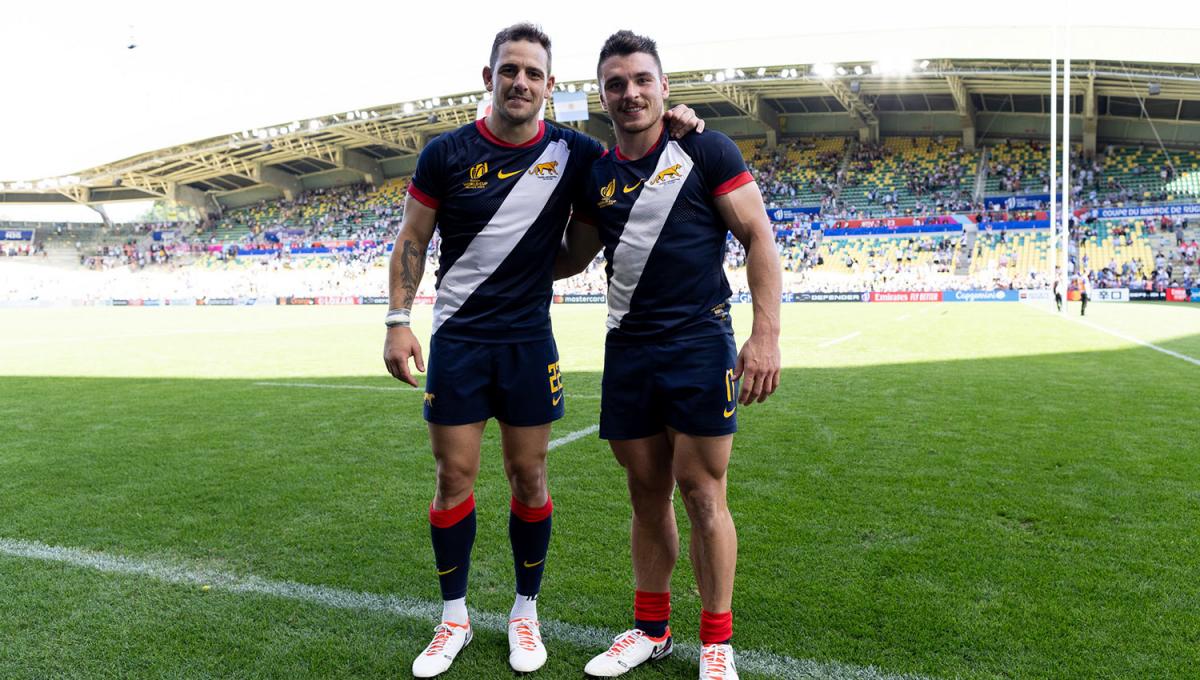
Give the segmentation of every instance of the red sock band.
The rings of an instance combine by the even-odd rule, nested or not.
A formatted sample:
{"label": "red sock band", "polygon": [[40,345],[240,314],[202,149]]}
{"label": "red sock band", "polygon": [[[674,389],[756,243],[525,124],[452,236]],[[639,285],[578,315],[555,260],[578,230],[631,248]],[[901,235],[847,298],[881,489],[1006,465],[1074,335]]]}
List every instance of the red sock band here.
{"label": "red sock band", "polygon": [[635,619],[645,621],[668,621],[671,613],[670,592],[650,592],[635,590]]}
{"label": "red sock band", "polygon": [[702,610],[700,621],[700,640],[702,645],[724,643],[732,638],[733,628],[732,612],[728,611],[723,613],[717,614]]}
{"label": "red sock band", "polygon": [[553,503],[551,498],[547,495],[547,501],[545,505],[539,508],[533,508],[520,503],[515,497],[511,499],[510,507],[513,514],[520,520],[524,522],[531,523],[541,522],[551,516],[553,509]]}
{"label": "red sock band", "polygon": [[458,505],[445,510],[435,510],[431,502],[429,513],[429,519],[431,524],[435,527],[443,529],[451,527],[461,521],[475,509],[475,501],[473,493]]}

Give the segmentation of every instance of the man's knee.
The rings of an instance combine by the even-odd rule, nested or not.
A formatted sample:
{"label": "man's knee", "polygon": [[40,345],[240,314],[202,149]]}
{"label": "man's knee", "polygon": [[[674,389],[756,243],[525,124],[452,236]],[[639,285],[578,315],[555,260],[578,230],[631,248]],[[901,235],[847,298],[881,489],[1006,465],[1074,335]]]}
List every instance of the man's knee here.
{"label": "man's knee", "polygon": [[472,492],[478,469],[473,465],[466,462],[460,462],[449,460],[439,460],[437,466],[437,495],[435,502],[436,509],[446,509],[454,506],[466,499]]}
{"label": "man's knee", "polygon": [[527,460],[511,461],[505,466],[512,494],[520,502],[535,508],[545,504],[548,494],[547,489],[545,459],[532,458]]}
{"label": "man's knee", "polygon": [[726,500],[725,487],[721,480],[709,479],[702,480],[679,480],[680,492],[689,516],[690,520],[694,526],[707,526],[723,519],[728,513]]}

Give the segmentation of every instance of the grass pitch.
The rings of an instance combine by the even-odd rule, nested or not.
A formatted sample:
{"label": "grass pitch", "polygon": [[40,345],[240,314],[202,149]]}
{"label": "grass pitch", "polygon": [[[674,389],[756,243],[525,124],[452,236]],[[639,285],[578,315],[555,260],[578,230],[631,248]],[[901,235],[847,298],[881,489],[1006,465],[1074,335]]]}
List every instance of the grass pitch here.
{"label": "grass pitch", "polygon": [[[784,382],[769,402],[742,409],[728,489],[741,543],[735,606],[737,648],[829,663],[805,677],[869,677],[870,671],[944,678],[1187,678],[1200,663],[1200,367],[1033,306],[996,304],[812,305],[784,306]],[[380,308],[0,309],[0,541],[80,548],[136,561],[431,601],[438,598],[425,513],[434,482],[417,392],[262,385],[284,383],[396,387],[382,369]],[[434,609],[428,619],[109,572],[0,552],[0,677],[323,677],[408,677],[411,659],[429,639]],[[540,610],[542,618],[618,632],[631,623],[632,593],[624,481],[605,444],[591,435],[555,449],[548,467],[557,516]],[[507,495],[492,425],[477,493],[480,530],[472,563],[470,607],[503,614],[511,604],[512,570],[506,535]],[[597,422],[603,307],[555,306],[569,410],[554,437],[584,429]],[[1200,306],[1096,304],[1087,321],[1186,356],[1200,358]],[[509,678],[503,634],[483,631],[446,678]],[[685,559],[674,575],[674,630],[684,643],[695,640],[700,604]],[[550,638],[550,661],[538,678],[576,678],[597,647],[578,646]],[[629,677],[694,678],[695,665],[678,657]],[[750,309],[741,305],[734,312],[744,340]],[[773,677],[767,663],[744,677]]]}

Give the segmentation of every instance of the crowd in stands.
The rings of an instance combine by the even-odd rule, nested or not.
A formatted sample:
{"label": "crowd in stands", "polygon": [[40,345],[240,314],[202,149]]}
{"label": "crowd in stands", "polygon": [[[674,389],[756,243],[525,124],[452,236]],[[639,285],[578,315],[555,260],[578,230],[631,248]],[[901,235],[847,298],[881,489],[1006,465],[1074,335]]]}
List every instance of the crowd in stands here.
{"label": "crowd in stands", "polygon": [[[898,287],[958,288],[1044,286],[1047,234],[1005,232],[1002,223],[1047,219],[1043,206],[1022,211],[972,202],[979,156],[964,151],[954,138],[891,138],[879,144],[857,144],[841,138],[791,139],[770,150],[761,143],[738,143],[771,205],[821,205],[823,212],[776,225],[776,242],[790,290],[873,290]],[[139,289],[136,281],[185,282],[216,291],[244,290],[334,295],[343,294],[386,295],[387,257],[401,222],[406,182],[393,180],[378,188],[363,184],[307,191],[292,200],[263,201],[204,223],[148,222],[105,229],[92,239],[66,224],[47,231],[48,241],[2,246],[2,255],[37,253],[47,242],[73,245],[81,268],[110,273],[127,290]],[[1101,223],[1092,212],[1072,228],[1069,252],[1071,272],[1088,276],[1096,287],[1160,288],[1169,284],[1193,285],[1200,270],[1200,250],[1186,220],[1159,219]],[[1080,147],[1071,150],[1073,208],[1159,196],[1130,179],[1144,177],[1163,187],[1180,178],[1191,157],[1168,158],[1155,151],[1108,148],[1102,158],[1084,158]],[[960,236],[936,235],[844,239],[824,237],[813,223],[909,215],[944,215],[963,213],[981,225],[975,248],[966,249]],[[990,148],[985,192],[1049,191],[1048,148],[1037,142],[1005,142]],[[605,289],[604,260],[599,257],[582,275],[556,285],[556,292],[602,293]],[[745,290],[745,251],[730,237],[724,263],[735,289]],[[428,253],[426,292],[430,293],[439,247],[436,235]],[[156,273],[141,280],[126,274]]]}
{"label": "crowd in stands", "polygon": [[0,256],[11,257],[25,257],[37,255],[45,255],[44,243],[34,243],[23,241],[5,241],[0,243]]}

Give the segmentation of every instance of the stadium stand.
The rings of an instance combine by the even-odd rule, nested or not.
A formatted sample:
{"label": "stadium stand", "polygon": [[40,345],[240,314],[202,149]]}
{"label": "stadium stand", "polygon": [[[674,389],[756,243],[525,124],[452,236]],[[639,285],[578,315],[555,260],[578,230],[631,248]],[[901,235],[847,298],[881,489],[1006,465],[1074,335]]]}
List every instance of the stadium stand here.
{"label": "stadium stand", "polygon": [[973,203],[974,180],[978,158],[977,154],[963,151],[957,139],[921,137],[892,137],[877,145],[863,144],[852,150],[850,161],[839,195],[840,203],[852,214],[871,216],[896,215],[930,215],[943,214],[952,210],[969,210]]}
{"label": "stadium stand", "polygon": [[838,171],[844,160],[848,142],[842,137],[807,137],[783,141],[773,152],[765,151],[761,142],[752,140],[738,140],[739,147],[753,171],[766,199],[773,205],[828,206],[829,197],[835,195],[838,182]]}
{"label": "stadium stand", "polygon": [[1099,192],[1101,197],[1116,202],[1139,201],[1152,201],[1165,202],[1183,200],[1195,201],[1200,195],[1200,153],[1193,151],[1179,151],[1165,152],[1161,149],[1142,146],[1110,146],[1105,150],[1103,168],[1103,181]]}
{"label": "stadium stand", "polygon": [[[963,152],[957,139],[933,137],[890,137],[875,146],[840,136],[783,138],[773,151],[760,139],[737,139],[738,146],[772,206],[802,206],[817,211],[777,223],[777,241],[789,290],[852,290],[1043,286],[1050,241],[1046,229],[1003,229],[989,225],[1046,220],[1045,212],[986,207],[972,199],[976,186],[989,196],[1047,191],[1049,148],[1037,142],[1007,139],[987,144],[981,154]],[[386,258],[401,222],[408,178],[393,178],[377,188],[363,183],[304,192],[292,201],[276,200],[230,210],[213,222],[159,221],[122,225],[41,224],[34,246],[7,245],[3,254],[43,253],[53,263],[110,273],[120,290],[152,297],[149,282],[180,290],[161,276],[130,278],[135,272],[184,271],[186,280],[210,295],[237,290],[280,293],[386,295]],[[1200,268],[1194,244],[1200,232],[1182,219],[1100,220],[1085,211],[1073,232],[1069,253],[1072,270],[1087,272],[1097,287],[1158,287],[1192,284]],[[1073,149],[1073,206],[1087,210],[1121,200],[1195,200],[1200,193],[1200,153],[1172,152],[1173,171],[1166,171],[1166,154],[1137,147],[1108,147],[1097,159],[1084,159],[1078,144]],[[888,229],[865,229],[862,235],[824,236],[822,226],[856,224],[845,219],[906,217],[941,216],[947,222],[943,233],[879,233]],[[603,260],[599,258],[587,272],[555,286],[556,293],[601,293],[605,290]],[[736,290],[744,291],[744,251],[730,238],[725,267]],[[439,246],[431,243],[425,293],[431,293]],[[967,218],[980,222],[978,234],[960,230]]]}

